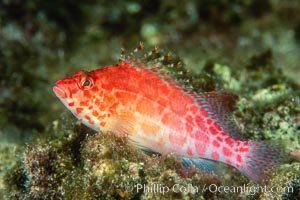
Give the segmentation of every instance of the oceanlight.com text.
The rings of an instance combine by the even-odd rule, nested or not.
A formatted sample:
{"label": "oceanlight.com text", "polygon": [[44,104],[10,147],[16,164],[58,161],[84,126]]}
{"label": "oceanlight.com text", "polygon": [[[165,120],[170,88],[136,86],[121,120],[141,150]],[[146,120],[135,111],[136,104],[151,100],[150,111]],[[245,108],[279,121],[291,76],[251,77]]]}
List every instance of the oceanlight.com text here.
{"label": "oceanlight.com text", "polygon": [[227,186],[221,185],[219,186],[215,184],[210,184],[207,188],[209,192],[214,193],[246,193],[252,195],[254,195],[258,193],[293,193],[293,190],[294,188],[290,186],[265,186],[267,185],[261,186],[250,186],[245,184],[241,186]]}

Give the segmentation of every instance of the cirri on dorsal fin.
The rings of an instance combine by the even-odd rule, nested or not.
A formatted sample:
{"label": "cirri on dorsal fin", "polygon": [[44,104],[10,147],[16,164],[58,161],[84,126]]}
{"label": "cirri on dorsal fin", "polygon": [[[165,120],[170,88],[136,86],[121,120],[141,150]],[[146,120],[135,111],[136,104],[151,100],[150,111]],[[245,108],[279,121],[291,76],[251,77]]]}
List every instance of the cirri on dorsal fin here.
{"label": "cirri on dorsal fin", "polygon": [[222,131],[231,137],[235,139],[243,140],[243,136],[240,133],[240,131],[236,124],[233,117],[233,113],[235,109],[236,103],[238,99],[238,96],[224,91],[211,91],[213,92],[208,92],[197,95],[197,99],[199,106],[200,106],[205,109],[205,110],[214,121],[215,122],[221,127]]}
{"label": "cirri on dorsal fin", "polygon": [[193,91],[194,89],[192,82],[192,78],[188,70],[184,66],[183,62],[181,61],[179,57],[169,51],[164,50],[157,47],[155,47],[150,51],[144,51],[143,43],[140,43],[139,46],[126,56],[123,49],[119,61],[119,66],[123,66],[126,67],[130,66],[140,70],[147,70],[151,71],[155,73],[163,79],[168,78],[174,85],[179,87],[187,91]]}

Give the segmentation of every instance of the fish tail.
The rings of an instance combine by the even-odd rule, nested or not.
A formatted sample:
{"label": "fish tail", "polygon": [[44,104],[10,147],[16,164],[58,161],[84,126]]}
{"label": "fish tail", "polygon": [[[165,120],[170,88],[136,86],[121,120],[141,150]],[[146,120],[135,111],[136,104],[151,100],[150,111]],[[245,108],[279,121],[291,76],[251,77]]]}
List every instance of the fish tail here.
{"label": "fish tail", "polygon": [[273,169],[277,168],[277,167],[287,159],[287,153],[284,151],[283,144],[278,142],[264,142],[266,141],[260,142],[250,141],[249,143],[248,152],[245,153],[245,159],[241,167],[239,167],[239,170],[248,177],[256,183],[261,184],[269,179]]}

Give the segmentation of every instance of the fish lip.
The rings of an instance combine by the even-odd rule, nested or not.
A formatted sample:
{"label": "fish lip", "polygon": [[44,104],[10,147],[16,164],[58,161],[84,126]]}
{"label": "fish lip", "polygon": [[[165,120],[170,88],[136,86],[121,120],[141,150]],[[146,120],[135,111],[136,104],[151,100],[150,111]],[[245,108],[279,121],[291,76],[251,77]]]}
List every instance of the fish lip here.
{"label": "fish lip", "polygon": [[56,85],[56,86],[53,87],[53,91],[57,97],[62,98],[63,98],[63,99],[67,97],[67,95],[65,91],[60,87]]}

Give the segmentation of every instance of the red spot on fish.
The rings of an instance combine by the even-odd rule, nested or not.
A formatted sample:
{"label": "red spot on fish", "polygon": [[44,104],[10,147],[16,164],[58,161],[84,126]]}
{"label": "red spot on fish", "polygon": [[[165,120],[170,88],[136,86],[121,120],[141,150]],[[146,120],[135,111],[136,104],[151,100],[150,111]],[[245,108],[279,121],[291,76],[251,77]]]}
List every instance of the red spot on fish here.
{"label": "red spot on fish", "polygon": [[228,157],[232,156],[232,152],[230,151],[231,150],[226,147],[223,147],[222,151],[225,156]]}
{"label": "red spot on fish", "polygon": [[208,118],[207,117],[206,122],[209,126],[210,125],[212,124],[212,120]]}
{"label": "red spot on fish", "polygon": [[115,102],[117,103],[113,103],[113,104],[109,106],[109,110],[111,113],[115,113],[117,109],[117,108],[119,105],[119,103]]}
{"label": "red spot on fish", "polygon": [[226,159],[225,162],[230,165],[232,165],[232,162],[228,159]]}
{"label": "red spot on fish", "polygon": [[83,108],[79,107],[77,108],[76,109],[76,113],[79,114],[83,111]]}
{"label": "red spot on fish", "polygon": [[[196,114],[198,110],[199,109],[195,106],[192,106],[190,109],[190,111],[194,114]],[[200,115],[201,115],[201,114],[200,113]]]}
{"label": "red spot on fish", "polygon": [[204,122],[201,117],[197,115],[195,118],[195,122],[200,130],[206,130],[206,126]]}
{"label": "red spot on fish", "polygon": [[158,96],[157,102],[160,106],[165,107],[167,106],[168,99],[164,96],[160,96],[159,98]]}
{"label": "red spot on fish", "polygon": [[248,152],[248,147],[240,147],[239,150],[239,152]]}
{"label": "red spot on fish", "polygon": [[217,134],[217,130],[212,126],[211,127],[210,125],[209,130],[212,135],[216,135]]}
{"label": "red spot on fish", "polygon": [[105,115],[98,115],[97,119],[100,121],[104,119],[105,119]]}
{"label": "red spot on fish", "polygon": [[102,111],[105,111],[106,109],[106,105],[105,104],[101,104],[99,108],[101,112]]}
{"label": "red spot on fish", "polygon": [[89,115],[84,115],[85,119],[90,120],[91,119]]}
{"label": "red spot on fish", "polygon": [[236,161],[240,163],[242,162],[242,158],[241,155],[237,155],[236,157]]}
{"label": "red spot on fish", "polygon": [[[195,144],[196,152],[200,155],[204,155],[206,151],[209,146],[208,143],[209,145],[209,137],[205,134],[201,134],[198,130],[195,135],[196,141],[195,139]],[[199,136],[202,139],[200,140],[199,141]]]}
{"label": "red spot on fish", "polygon": [[[77,90],[79,89],[75,88],[70,90],[68,91],[70,91],[70,95],[77,93]],[[72,96],[69,97],[72,98]]]}
{"label": "red spot on fish", "polygon": [[104,127],[106,124],[105,122],[100,122],[100,126]]}
{"label": "red spot on fish", "polygon": [[221,131],[220,125],[219,127],[216,123],[215,126],[214,126],[218,132],[222,132]]}
{"label": "red spot on fish", "polygon": [[92,113],[93,116],[96,117],[100,114],[95,110],[93,110]]}
{"label": "red spot on fish", "polygon": [[228,138],[225,139],[225,143],[229,145],[231,147],[233,147],[234,143],[234,140],[233,139],[228,137]]}
{"label": "red spot on fish", "polygon": [[203,118],[207,118],[208,117],[208,113],[203,109],[199,109],[199,115]]}
{"label": "red spot on fish", "polygon": [[92,95],[91,94],[89,90],[84,90],[83,92],[85,97],[87,98],[91,98]]}
{"label": "red spot on fish", "polygon": [[220,158],[219,153],[218,153],[214,151],[213,153],[212,151],[211,157],[215,160],[219,160]]}
{"label": "red spot on fish", "polygon": [[202,118],[200,116],[196,116],[195,120],[197,125],[204,123],[203,122]]}
{"label": "red spot on fish", "polygon": [[220,147],[220,145],[215,139],[212,144],[216,147]]}
{"label": "red spot on fish", "polygon": [[74,106],[75,103],[73,102],[71,102],[67,104],[71,107]]}
{"label": "red spot on fish", "polygon": [[221,142],[223,142],[223,138],[219,136],[217,136],[216,139]]}
{"label": "red spot on fish", "polygon": [[99,88],[98,90],[98,87],[94,86],[94,88],[93,86],[91,90],[94,92],[98,92]]}
{"label": "red spot on fish", "polygon": [[187,121],[191,123],[193,122],[193,117],[190,115],[189,114],[186,118]]}
{"label": "red spot on fish", "polygon": [[97,106],[101,105],[102,101],[99,99],[95,99],[94,101],[94,105]]}
{"label": "red spot on fish", "polygon": [[186,126],[186,132],[191,133],[193,130],[193,126],[188,123],[184,126]]}
{"label": "red spot on fish", "polygon": [[89,106],[89,102],[87,101],[80,101],[79,105],[81,106],[88,107]]}
{"label": "red spot on fish", "polygon": [[[196,131],[195,136],[196,141],[197,140],[201,140],[203,135],[200,131]],[[205,134],[204,136],[208,138]],[[207,140],[208,140],[208,139],[207,138]]]}

